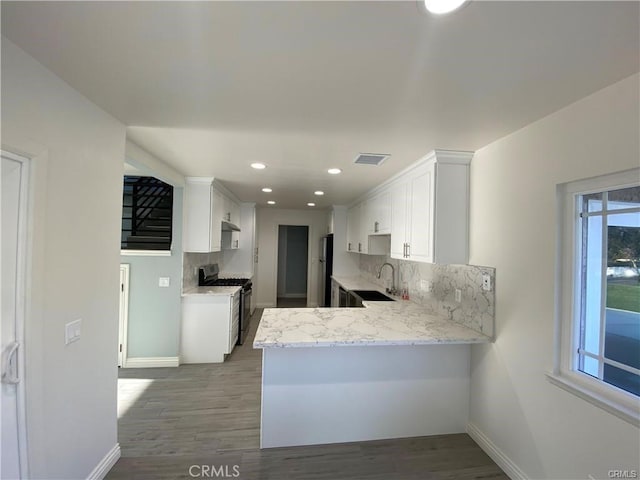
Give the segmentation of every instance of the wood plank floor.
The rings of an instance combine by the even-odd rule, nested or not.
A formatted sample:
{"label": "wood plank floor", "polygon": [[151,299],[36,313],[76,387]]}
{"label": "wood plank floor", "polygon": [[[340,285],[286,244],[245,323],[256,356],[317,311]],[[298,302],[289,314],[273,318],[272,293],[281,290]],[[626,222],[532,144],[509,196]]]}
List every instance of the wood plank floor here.
{"label": "wood plank floor", "polygon": [[251,346],[261,311],[255,312],[249,337],[243,346],[237,347],[225,364],[184,365],[177,368],[137,369],[121,369],[119,378],[118,435],[122,456],[106,478],[113,480],[204,478],[234,478],[241,480],[348,480],[509,479],[496,464],[465,434],[261,450],[259,445],[261,350],[254,350]]}

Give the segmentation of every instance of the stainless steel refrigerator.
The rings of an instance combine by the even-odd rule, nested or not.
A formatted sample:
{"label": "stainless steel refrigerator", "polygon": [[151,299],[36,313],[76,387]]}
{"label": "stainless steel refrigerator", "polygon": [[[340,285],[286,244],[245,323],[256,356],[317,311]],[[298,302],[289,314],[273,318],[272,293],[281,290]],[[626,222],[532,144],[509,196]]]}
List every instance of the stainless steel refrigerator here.
{"label": "stainless steel refrigerator", "polygon": [[320,293],[319,300],[320,306],[328,307],[331,306],[331,282],[333,259],[333,234],[329,234],[322,238],[320,263],[321,265],[321,270]]}

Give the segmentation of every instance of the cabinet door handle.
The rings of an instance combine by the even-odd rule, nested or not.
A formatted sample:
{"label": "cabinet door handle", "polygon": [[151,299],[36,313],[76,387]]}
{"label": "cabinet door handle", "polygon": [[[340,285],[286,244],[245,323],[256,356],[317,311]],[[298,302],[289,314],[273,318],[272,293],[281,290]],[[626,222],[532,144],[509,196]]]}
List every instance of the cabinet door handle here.
{"label": "cabinet door handle", "polygon": [[349,241],[348,246],[348,251],[351,251],[351,244]]}
{"label": "cabinet door handle", "polygon": [[405,242],[403,245],[403,257],[406,258],[407,258],[408,254],[407,256],[407,245],[409,245]]}
{"label": "cabinet door handle", "polygon": [[18,351],[20,344],[15,341],[8,345],[3,355],[2,362],[2,374],[1,381],[5,384],[18,384],[20,381],[17,364],[18,360]]}
{"label": "cabinet door handle", "polygon": [[361,252],[361,244],[359,241],[358,246],[358,252]]}
{"label": "cabinet door handle", "polygon": [[407,257],[408,259],[411,255],[410,248],[410,243],[407,243]]}
{"label": "cabinet door handle", "polygon": [[379,230],[379,222],[375,221],[377,222],[374,222],[374,231],[376,234]]}

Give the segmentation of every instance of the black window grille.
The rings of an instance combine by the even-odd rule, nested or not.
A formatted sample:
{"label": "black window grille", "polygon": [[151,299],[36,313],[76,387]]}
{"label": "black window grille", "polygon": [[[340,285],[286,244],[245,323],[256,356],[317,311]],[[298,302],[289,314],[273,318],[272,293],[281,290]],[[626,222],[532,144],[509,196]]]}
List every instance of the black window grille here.
{"label": "black window grille", "polygon": [[121,242],[121,250],[170,250],[172,241],[173,187],[153,177],[131,176],[124,176]]}

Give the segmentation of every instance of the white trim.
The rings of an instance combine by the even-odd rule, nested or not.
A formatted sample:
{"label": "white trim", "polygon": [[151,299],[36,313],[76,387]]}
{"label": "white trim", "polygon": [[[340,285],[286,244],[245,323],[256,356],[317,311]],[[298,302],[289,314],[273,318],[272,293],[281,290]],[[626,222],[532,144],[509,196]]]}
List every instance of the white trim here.
{"label": "white trim", "polygon": [[467,425],[467,432],[469,435],[480,447],[512,480],[528,480],[528,476],[494,443],[474,424],[470,422]]}
{"label": "white trim", "polygon": [[[546,375],[548,381],[566,391],[579,397],[593,405],[602,409],[635,426],[640,426],[640,406],[635,396],[607,384],[600,380],[588,378],[587,374],[575,373],[556,374],[549,371]],[[615,389],[620,391],[611,391]]]}
{"label": "white trim", "polygon": [[606,190],[630,187],[637,184],[640,173],[640,167],[631,169],[615,173],[566,183],[561,185],[566,193],[580,193],[582,194],[595,193]]}
{"label": "white trim", "polygon": [[124,279],[121,285],[120,299],[121,298],[119,317],[119,345],[122,345],[122,350],[118,352],[118,366],[123,367],[127,366],[128,323],[129,317],[129,299],[130,277],[130,264],[121,264],[120,269],[121,275],[124,271]]}
{"label": "white trim", "polygon": [[127,358],[125,364],[127,365],[123,368],[151,368],[174,367],[178,367],[180,363],[179,357],[136,357],[132,358]]}
{"label": "white trim", "polygon": [[170,250],[121,250],[121,256],[143,256],[164,257],[170,257],[172,253]]}
{"label": "white trim", "polygon": [[121,452],[120,445],[117,443],[103,458],[96,466],[88,476],[86,480],[100,480],[104,479],[109,472],[120,458],[121,456]]}
{"label": "white trim", "polygon": [[0,156],[19,163],[21,167],[19,192],[17,254],[16,271],[16,341],[21,345],[17,352],[18,366],[18,375],[21,380],[16,386],[16,405],[19,463],[20,471],[23,478],[29,478],[28,436],[27,429],[27,411],[26,402],[27,398],[26,383],[26,348],[28,348],[25,331],[25,325],[27,317],[29,284],[31,278],[29,274],[32,255],[32,250],[28,232],[32,223],[31,168],[31,159],[25,156],[15,154],[5,150],[0,150]]}
{"label": "white trim", "polygon": [[608,412],[636,426],[640,426],[640,413],[638,397],[579,371],[576,352],[580,344],[580,329],[575,320],[576,316],[575,312],[580,308],[580,266],[575,260],[579,255],[580,242],[578,242],[578,208],[576,196],[591,193],[606,191],[637,185],[640,174],[640,167],[625,171],[563,184],[557,186],[557,212],[556,297],[554,353],[553,371],[545,375],[551,383]]}

